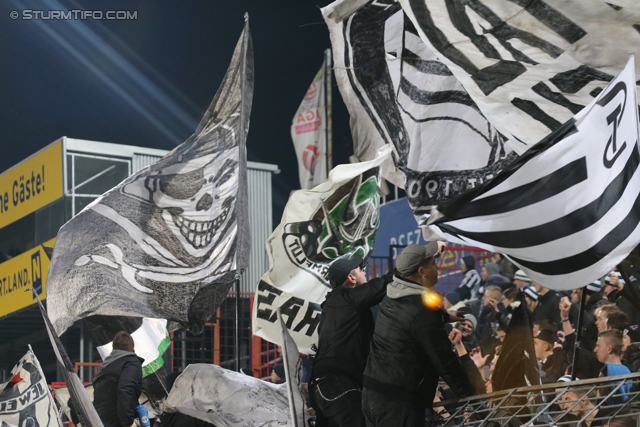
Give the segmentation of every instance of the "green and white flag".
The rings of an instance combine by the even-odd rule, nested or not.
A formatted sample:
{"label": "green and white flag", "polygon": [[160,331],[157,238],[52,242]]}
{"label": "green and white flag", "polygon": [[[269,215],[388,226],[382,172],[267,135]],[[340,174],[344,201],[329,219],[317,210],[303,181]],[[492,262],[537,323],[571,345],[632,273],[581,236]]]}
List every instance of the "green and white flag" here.
{"label": "green and white flag", "polygon": [[253,334],[281,345],[281,332],[277,317],[276,310],[280,308],[285,325],[301,352],[310,353],[312,344],[317,343],[317,328],[320,318],[320,306],[330,288],[327,278],[327,273],[331,263],[342,256],[361,255],[366,261],[372,249],[379,224],[379,202],[380,166],[390,155],[392,148],[388,145],[379,149],[376,157],[372,160],[355,164],[339,165],[331,171],[327,181],[310,190],[301,190],[291,193],[280,224],[266,242],[271,268],[259,282],[253,307]]}

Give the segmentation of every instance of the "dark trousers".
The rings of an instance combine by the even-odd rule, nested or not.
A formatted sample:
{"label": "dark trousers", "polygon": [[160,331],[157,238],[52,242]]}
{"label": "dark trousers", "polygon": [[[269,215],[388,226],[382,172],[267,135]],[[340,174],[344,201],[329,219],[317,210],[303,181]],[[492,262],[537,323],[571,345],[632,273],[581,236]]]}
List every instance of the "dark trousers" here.
{"label": "dark trousers", "polygon": [[425,427],[425,410],[424,406],[407,402],[389,397],[368,389],[364,388],[362,394],[362,408],[365,418],[367,427]]}
{"label": "dark trousers", "polygon": [[362,398],[361,387],[357,382],[349,377],[341,375],[328,375],[315,381],[311,390],[313,405],[317,415],[316,426],[321,427],[365,427],[365,422],[361,407]]}

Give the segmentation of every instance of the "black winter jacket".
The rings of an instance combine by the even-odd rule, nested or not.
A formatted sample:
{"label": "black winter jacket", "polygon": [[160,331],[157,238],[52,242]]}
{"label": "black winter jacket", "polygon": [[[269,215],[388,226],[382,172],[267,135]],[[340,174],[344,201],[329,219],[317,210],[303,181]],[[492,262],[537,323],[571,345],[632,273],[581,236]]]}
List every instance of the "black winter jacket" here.
{"label": "black winter jacket", "polygon": [[421,298],[421,285],[403,278],[395,277],[393,282],[387,288],[387,294],[382,302],[371,344],[371,350],[364,375],[364,386],[383,395],[431,408],[435,395],[439,377],[442,377],[459,397],[465,397],[473,394],[473,387],[455,352],[445,330],[445,322],[449,320],[449,315],[443,310],[431,310],[424,307]]}
{"label": "black winter jacket", "polygon": [[139,404],[139,400],[142,390],[142,364],[144,360],[134,353],[121,350],[114,350],[104,361],[100,373],[93,381],[94,391],[94,406],[105,427],[113,427],[130,426],[137,417],[135,409]]}
{"label": "black winter jacket", "polygon": [[338,286],[328,293],[325,300],[322,304],[322,312],[318,329],[318,350],[316,355],[312,372],[312,379],[331,374],[346,374],[361,384],[374,328],[374,319],[370,308],[380,303],[385,294],[387,284],[391,282],[393,277],[390,273],[385,276],[373,279],[366,283],[352,288]]}

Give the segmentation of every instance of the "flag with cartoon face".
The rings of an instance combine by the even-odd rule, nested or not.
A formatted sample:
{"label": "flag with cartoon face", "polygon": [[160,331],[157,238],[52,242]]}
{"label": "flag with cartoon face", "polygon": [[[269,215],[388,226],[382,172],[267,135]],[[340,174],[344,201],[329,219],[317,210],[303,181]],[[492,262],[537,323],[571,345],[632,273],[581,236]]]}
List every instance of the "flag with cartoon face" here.
{"label": "flag with cartoon face", "polygon": [[11,372],[8,381],[0,385],[0,418],[3,427],[23,426],[38,427],[62,427],[55,405],[49,391],[45,377],[34,354],[30,350],[18,363]]}
{"label": "flag with cartoon face", "polygon": [[57,333],[61,334],[77,319],[92,315],[129,316],[175,320],[197,333],[226,296],[230,286],[248,265],[250,238],[247,202],[246,141],[253,90],[253,63],[252,44],[247,21],[222,84],[194,134],[155,164],[143,169],[100,197],[60,229],[49,273],[47,290],[49,313]]}
{"label": "flag with cartoon face", "polygon": [[372,249],[379,224],[379,201],[378,189],[380,182],[379,167],[391,154],[391,146],[386,146],[379,149],[377,156],[372,160],[355,164],[340,165],[332,170],[327,181],[311,190],[301,190],[293,192],[285,208],[281,223],[269,238],[266,245],[271,267],[259,282],[252,313],[253,334],[281,345],[281,332],[275,311],[280,308],[285,325],[301,352],[310,353],[312,344],[317,343],[317,328],[320,318],[320,306],[330,288],[327,278],[328,269],[332,262],[340,257],[358,254],[367,260]]}

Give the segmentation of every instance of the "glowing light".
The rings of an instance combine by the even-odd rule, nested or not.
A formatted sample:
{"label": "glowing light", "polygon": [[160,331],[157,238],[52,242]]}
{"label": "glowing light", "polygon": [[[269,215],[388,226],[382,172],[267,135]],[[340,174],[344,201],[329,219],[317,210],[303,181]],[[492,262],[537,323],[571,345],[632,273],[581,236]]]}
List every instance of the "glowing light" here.
{"label": "glowing light", "polygon": [[443,296],[436,292],[426,289],[422,293],[422,299],[423,305],[431,310],[440,310],[443,305]]}

